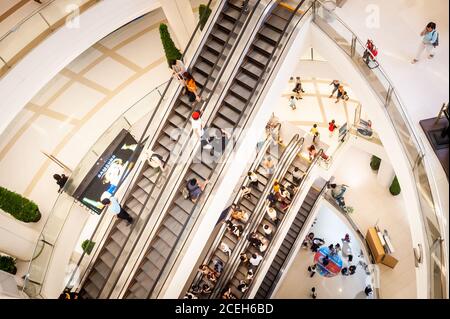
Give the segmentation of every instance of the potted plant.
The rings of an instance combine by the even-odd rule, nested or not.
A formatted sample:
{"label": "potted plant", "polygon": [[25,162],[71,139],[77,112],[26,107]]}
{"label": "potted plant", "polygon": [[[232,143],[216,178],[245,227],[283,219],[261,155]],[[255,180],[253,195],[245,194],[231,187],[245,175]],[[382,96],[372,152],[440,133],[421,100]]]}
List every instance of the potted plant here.
{"label": "potted plant", "polygon": [[207,5],[201,4],[199,7],[199,16],[200,26],[200,30],[203,31],[205,25],[212,11]]}
{"label": "potted plant", "polygon": [[179,60],[182,58],[182,54],[176,46],[171,38],[168,28],[169,27],[165,24],[160,24],[159,30],[161,39],[169,67],[171,67],[170,62],[173,61]]}
{"label": "potted plant", "polygon": [[398,196],[401,192],[401,188],[397,177],[396,175],[389,189],[390,193],[394,196]]}
{"label": "potted plant", "polygon": [[377,171],[379,170],[381,162],[381,159],[375,156],[372,156],[371,160],[370,165],[372,169],[372,170]]}
{"label": "potted plant", "polygon": [[7,213],[11,214],[15,218],[26,223],[33,222],[37,222],[40,220],[41,216],[38,206],[33,202],[29,200],[14,192],[10,191],[6,188],[0,187],[0,209]]}
{"label": "potted plant", "polygon": [[0,255],[0,270],[7,272],[14,275],[18,272],[17,271],[16,262],[14,258],[9,256]]}
{"label": "potted plant", "polygon": [[81,246],[84,252],[89,255],[92,251],[95,245],[95,242],[88,240],[84,240]]}

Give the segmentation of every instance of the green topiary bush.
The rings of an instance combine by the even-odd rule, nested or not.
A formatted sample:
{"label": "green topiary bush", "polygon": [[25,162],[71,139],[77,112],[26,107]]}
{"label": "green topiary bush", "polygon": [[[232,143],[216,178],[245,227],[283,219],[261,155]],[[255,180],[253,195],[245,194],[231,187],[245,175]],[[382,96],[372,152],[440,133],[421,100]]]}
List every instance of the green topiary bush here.
{"label": "green topiary bush", "polygon": [[396,175],[389,189],[391,194],[394,196],[396,196],[400,194],[401,192],[401,188],[397,177]]}
{"label": "green topiary bush", "polygon": [[372,170],[377,171],[379,170],[381,162],[381,159],[375,156],[372,156],[371,163],[370,161],[370,165],[372,169]]}
{"label": "green topiary bush", "polygon": [[95,242],[88,240],[84,240],[81,246],[84,252],[86,252],[86,254],[90,255],[95,245]]}
{"label": "green topiary bush", "polygon": [[159,30],[161,39],[169,67],[171,66],[170,63],[172,61],[179,60],[183,57],[181,53],[175,45],[172,39],[168,30],[168,26],[165,24],[160,24]]}
{"label": "green topiary bush", "polygon": [[200,26],[200,30],[203,31],[205,25],[212,11],[207,5],[202,4],[202,5],[199,6],[199,16]]}
{"label": "green topiary bush", "polygon": [[35,203],[29,200],[14,192],[12,192],[4,188],[0,187],[0,209],[10,214],[17,219],[26,223],[39,221],[41,217],[38,207]]}
{"label": "green topiary bush", "polygon": [[7,272],[11,274],[15,275],[17,271],[15,259],[9,256],[0,256],[0,270]]}

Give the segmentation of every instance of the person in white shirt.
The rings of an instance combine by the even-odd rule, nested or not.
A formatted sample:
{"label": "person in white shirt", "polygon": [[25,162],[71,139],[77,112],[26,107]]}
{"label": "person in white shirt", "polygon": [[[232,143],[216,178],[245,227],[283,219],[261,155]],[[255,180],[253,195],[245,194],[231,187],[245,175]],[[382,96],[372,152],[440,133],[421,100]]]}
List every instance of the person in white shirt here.
{"label": "person in white shirt", "polygon": [[118,201],[115,197],[109,197],[111,198],[106,198],[102,200],[102,204],[106,207],[108,207],[108,211],[117,216],[117,218],[127,220],[128,224],[126,225],[129,226],[133,222],[133,218],[123,209]]}
{"label": "person in white shirt", "polygon": [[270,219],[271,220],[276,224],[278,224],[278,219],[276,210],[273,207],[269,206],[266,209],[266,211]]}
{"label": "person in white shirt", "polygon": [[199,138],[201,138],[203,134],[203,129],[201,117],[200,112],[196,111],[192,113],[191,119],[191,123],[192,129],[195,135]]}
{"label": "person in white shirt", "polygon": [[253,254],[252,255],[252,256],[249,261],[252,266],[255,267],[259,266],[259,265],[263,258],[262,256],[256,253],[255,253]]}
{"label": "person in white shirt", "polygon": [[293,173],[292,172],[294,182],[297,186],[300,185],[301,182],[303,178],[304,174],[299,168],[295,167]]}
{"label": "person in white shirt", "polygon": [[263,225],[263,230],[264,232],[267,237],[267,238],[271,239],[272,237],[273,229],[270,225],[266,224]]}
{"label": "person in white shirt", "polygon": [[219,247],[221,251],[227,254],[229,255],[227,256],[231,256],[232,251],[230,247],[226,244],[222,242]]}
{"label": "person in white shirt", "polygon": [[248,171],[249,185],[250,186],[256,188],[258,185],[258,177],[256,173],[251,171],[249,173]]}

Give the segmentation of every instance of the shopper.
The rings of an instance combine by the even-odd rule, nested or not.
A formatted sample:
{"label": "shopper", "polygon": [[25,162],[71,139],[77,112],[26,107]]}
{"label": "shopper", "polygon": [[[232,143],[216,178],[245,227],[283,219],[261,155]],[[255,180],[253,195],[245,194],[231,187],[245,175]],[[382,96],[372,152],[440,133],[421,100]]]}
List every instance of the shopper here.
{"label": "shopper", "polygon": [[437,27],[435,22],[429,22],[426,27],[420,34],[423,38],[422,37],[422,42],[419,47],[416,56],[411,63],[416,64],[420,59],[422,54],[426,50],[428,54],[428,58],[431,59],[435,56],[435,49],[439,44],[439,35],[436,29]]}
{"label": "shopper", "polygon": [[222,242],[219,247],[220,250],[229,256],[231,256],[232,251],[231,249],[226,243]]}
{"label": "shopper", "polygon": [[333,244],[332,244],[327,248],[329,248],[330,256],[332,256],[336,255],[336,250]]}
{"label": "shopper", "polygon": [[315,264],[313,265],[308,267],[308,271],[310,274],[310,278],[311,278],[315,275],[317,270],[316,271],[316,266]]}
{"label": "shopper", "polygon": [[344,242],[350,243],[350,235],[349,234],[345,234],[344,238],[341,240]]}
{"label": "shopper", "polygon": [[317,133],[319,133],[320,134],[318,130],[318,125],[316,124],[314,124],[310,131],[311,135],[313,135],[313,136]]}
{"label": "shopper", "polygon": [[244,265],[248,263],[249,262],[249,258],[248,258],[246,253],[244,252],[240,254],[240,259],[241,263],[245,264]]}
{"label": "shopper", "polygon": [[68,180],[68,178],[67,176],[63,174],[59,175],[60,174],[54,174],[53,177],[56,181],[56,184],[60,187],[58,191],[58,192],[62,192],[62,188],[63,189],[65,185]]}
{"label": "shopper", "polygon": [[279,219],[278,219],[276,210],[270,205],[266,208],[266,211],[271,221],[275,223],[275,225],[278,225]]}
{"label": "shopper", "polygon": [[337,125],[336,127],[335,120],[333,120],[327,124],[330,126],[328,127],[329,133],[329,137],[332,138],[334,134],[334,133],[338,127]]}
{"label": "shopper", "polygon": [[351,265],[348,269],[349,271],[349,275],[351,275],[355,274],[356,270],[357,267],[355,265]]}
{"label": "shopper", "polygon": [[337,100],[336,99],[335,103],[338,103],[341,99],[346,101],[350,100],[349,99],[347,92],[344,90],[344,86],[340,85],[338,89]]}
{"label": "shopper", "polygon": [[305,238],[302,245],[303,248],[306,249],[309,247],[311,247],[313,244],[313,240],[315,236],[313,232],[310,232]]}
{"label": "shopper", "polygon": [[281,188],[281,187],[278,181],[276,179],[273,185],[273,192],[276,194],[280,192]]}
{"label": "shopper", "polygon": [[296,108],[296,104],[295,97],[293,96],[291,96],[289,100],[289,106],[292,110],[296,110],[297,106]]}
{"label": "shopper", "polygon": [[322,257],[322,264],[324,267],[328,266],[329,262],[330,262],[329,257],[330,256],[326,255]]}
{"label": "shopper", "polygon": [[254,232],[249,235],[248,240],[252,246],[253,245],[256,248],[258,248],[263,244],[261,240],[259,239],[258,235]]}
{"label": "shopper", "polygon": [[338,184],[329,184],[329,186],[328,186],[331,190],[332,197],[337,200],[343,198],[346,191],[349,186],[344,184],[336,185]]}
{"label": "shopper", "polygon": [[106,198],[102,200],[102,205],[103,203],[104,207],[108,207],[108,211],[116,215],[118,217],[117,218],[126,220],[128,222],[127,225],[128,227],[133,222],[133,218],[123,209],[118,201],[115,197],[109,197],[111,198]]}
{"label": "shopper", "polygon": [[197,86],[195,80],[192,75],[188,72],[183,73],[183,78],[185,79],[185,83],[189,100],[192,104],[192,106],[195,106],[197,102],[201,101],[201,97],[199,96],[197,90],[198,92]]}
{"label": "shopper", "polygon": [[249,179],[249,186],[255,188],[259,187],[258,186],[258,177],[256,173],[252,171],[249,171],[247,175]]}
{"label": "shopper", "polygon": [[271,175],[274,173],[275,169],[275,164],[271,156],[268,156],[263,160],[261,165],[265,168],[266,172],[267,175]]}
{"label": "shopper", "polygon": [[335,246],[335,249],[337,255],[341,250],[342,250],[340,245],[338,242]]}
{"label": "shopper", "polygon": [[260,262],[262,261],[263,257],[257,253],[253,253],[252,256],[249,261],[253,269],[259,266]]}
{"label": "shopper", "polygon": [[297,167],[295,167],[292,174],[293,176],[293,181],[296,186],[299,186],[304,176],[304,173]]}
{"label": "shopper", "polygon": [[305,93],[304,89],[303,91],[301,80],[300,77],[296,77],[296,82],[295,86],[293,90],[294,93],[296,93],[296,99],[303,99],[301,95],[301,93]]}
{"label": "shopper", "polygon": [[343,267],[341,270],[341,274],[344,276],[348,276],[349,275],[348,272],[348,268],[347,267]]}
{"label": "shopper", "polygon": [[330,97],[331,99],[338,90],[340,85],[341,85],[339,80],[333,80],[330,85],[333,85],[333,90],[330,96],[329,95],[329,99]]}
{"label": "shopper", "polygon": [[277,203],[277,199],[274,193],[272,192],[271,191],[267,197],[267,199],[269,203],[269,205],[273,205],[272,206],[276,204]]}
{"label": "shopper", "polygon": [[232,211],[231,218],[232,218],[238,221],[245,223],[247,223],[249,218],[249,214],[240,208],[236,208],[236,209]]}
{"label": "shopper", "polygon": [[201,114],[199,111],[196,111],[192,113],[191,118],[191,126],[194,133],[198,138],[201,138],[202,137],[204,132],[202,123]]}
{"label": "shopper", "polygon": [[245,280],[241,280],[238,285],[237,288],[240,292],[245,293],[245,291],[247,291],[249,287],[246,281]]}
{"label": "shopper", "polygon": [[225,289],[222,293],[221,298],[224,299],[237,299],[237,297],[231,292],[231,288],[229,287]]}
{"label": "shopper", "polygon": [[172,70],[172,74],[173,78],[180,82],[181,85],[185,86],[185,80],[183,76],[184,73],[187,72],[187,71],[182,61],[180,60],[173,60],[169,62],[170,65]]}
{"label": "shopper", "polygon": [[251,195],[252,190],[251,188],[246,186],[242,186],[241,189],[241,196],[244,198],[249,199],[251,198],[250,193]]}
{"label": "shopper", "polygon": [[188,181],[186,186],[189,193],[189,199],[194,203],[196,203],[198,199],[204,190],[209,181],[207,179],[203,184],[202,182],[198,182],[197,179],[194,178]]}
{"label": "shopper", "polygon": [[[318,154],[316,147],[312,144],[311,146],[307,148],[307,149],[309,156],[309,160],[312,161],[315,159]],[[329,156],[324,152],[321,153],[321,158],[326,161],[330,160],[329,159]]]}
{"label": "shopper", "polygon": [[365,291],[366,296],[370,297],[369,296],[373,293],[373,290],[370,285],[367,285],[365,288],[364,293]]}
{"label": "shopper", "polygon": [[265,234],[268,239],[272,239],[273,227],[268,224],[264,224],[263,226],[263,230]]}
{"label": "shopper", "polygon": [[224,269],[224,265],[222,261],[219,259],[214,259],[213,261],[214,269],[218,274],[222,273],[223,269]]}
{"label": "shopper", "polygon": [[312,286],[310,295],[312,299],[316,299],[317,297],[316,289],[317,288],[313,287]]}
{"label": "shopper", "polygon": [[247,272],[246,279],[247,280],[249,281],[253,279],[254,275],[254,273],[253,269],[249,269]]}

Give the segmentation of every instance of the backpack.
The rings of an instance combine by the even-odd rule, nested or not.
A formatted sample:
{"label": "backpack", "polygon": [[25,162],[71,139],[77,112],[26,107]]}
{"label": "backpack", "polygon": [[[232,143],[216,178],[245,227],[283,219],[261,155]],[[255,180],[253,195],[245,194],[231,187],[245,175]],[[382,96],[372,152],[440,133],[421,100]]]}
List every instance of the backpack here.
{"label": "backpack", "polygon": [[433,43],[431,44],[436,48],[438,45],[439,47],[439,33],[436,31],[434,31],[433,36],[435,32],[436,33],[437,33],[436,41]]}
{"label": "backpack", "polygon": [[188,187],[183,187],[181,191],[182,195],[184,199],[189,199],[190,197],[190,193],[188,189],[186,188]]}

